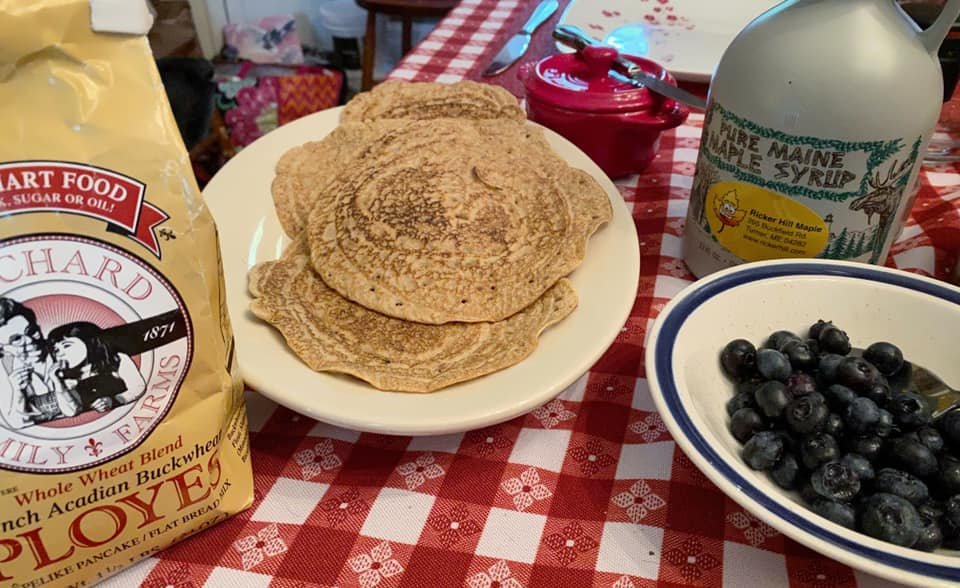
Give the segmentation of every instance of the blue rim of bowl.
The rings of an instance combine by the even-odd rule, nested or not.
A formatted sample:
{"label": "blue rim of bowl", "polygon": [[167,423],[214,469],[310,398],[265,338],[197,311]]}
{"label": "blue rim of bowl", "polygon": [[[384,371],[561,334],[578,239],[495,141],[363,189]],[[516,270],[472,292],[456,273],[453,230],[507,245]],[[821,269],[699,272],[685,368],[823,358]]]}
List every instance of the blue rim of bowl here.
{"label": "blue rim of bowl", "polygon": [[663,401],[690,444],[711,464],[714,469],[753,501],[787,523],[807,533],[857,555],[909,572],[952,581],[960,581],[960,557],[957,567],[945,566],[886,552],[864,545],[835,533],[797,514],[771,498],[733,468],[715,451],[695,427],[678,394],[672,368],[672,355],[677,336],[685,321],[698,307],[711,298],[730,289],[749,283],[774,278],[794,276],[830,276],[872,281],[901,287],[960,305],[960,291],[917,278],[907,273],[896,273],[863,266],[841,265],[797,262],[755,267],[743,266],[745,271],[734,271],[693,289],[672,308],[664,319],[656,340],[654,367]]}

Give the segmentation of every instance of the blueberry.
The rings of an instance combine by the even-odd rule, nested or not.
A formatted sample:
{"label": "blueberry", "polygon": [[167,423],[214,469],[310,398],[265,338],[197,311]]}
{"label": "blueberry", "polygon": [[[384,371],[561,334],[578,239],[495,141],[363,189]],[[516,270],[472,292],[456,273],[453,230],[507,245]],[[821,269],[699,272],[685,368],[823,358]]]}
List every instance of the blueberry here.
{"label": "blueberry", "polygon": [[843,418],[838,414],[834,413],[830,413],[824,423],[822,428],[822,432],[829,434],[836,439],[838,439],[842,437],[844,430]]}
{"label": "blueberry", "polygon": [[815,433],[804,438],[800,446],[800,455],[804,466],[811,470],[824,463],[839,459],[840,455],[840,451],[836,441],[832,436],[824,433]]}
{"label": "blueberry", "polygon": [[825,321],[819,318],[816,323],[810,326],[808,330],[808,337],[814,339],[818,339],[821,333],[825,328],[834,326],[833,325],[832,321]]}
{"label": "blueberry", "polygon": [[960,409],[933,420],[929,403],[912,391],[912,365],[904,360],[902,351],[890,342],[873,343],[861,355],[848,356],[852,350],[848,335],[830,321],[819,320],[808,328],[805,338],[786,330],[773,332],[759,349],[743,338],[730,341],[719,354],[723,371],[735,381],[736,394],[726,402],[730,433],[743,444],[742,457],[751,469],[768,471],[773,482],[785,490],[798,490],[812,511],[834,522],[895,544],[932,552],[940,546],[960,549],[960,453],[955,456],[947,449],[960,450]]}
{"label": "blueberry", "polygon": [[923,504],[929,497],[929,490],[925,483],[911,474],[892,468],[883,468],[876,472],[873,487],[875,491],[894,494],[907,500],[916,505]]}
{"label": "blueberry", "polygon": [[731,377],[735,379],[742,379],[752,374],[756,367],[756,349],[753,344],[744,339],[735,339],[727,344],[723,349],[720,355],[721,364],[725,372]]}
{"label": "blueberry", "polygon": [[788,358],[782,353],[773,349],[760,349],[756,355],[756,366],[761,376],[768,380],[777,380],[785,382],[789,377],[791,373],[791,367]]}
{"label": "blueberry", "polygon": [[833,522],[850,529],[855,529],[856,516],[856,512],[853,506],[844,503],[822,498],[817,498],[810,503],[812,510],[819,515]]}
{"label": "blueberry", "polygon": [[884,438],[888,437],[894,431],[894,422],[892,414],[888,411],[884,409],[880,409],[879,412],[880,417],[876,424],[873,427],[872,432],[879,437]]}
{"label": "blueberry", "polygon": [[863,483],[872,481],[875,477],[875,472],[872,463],[861,455],[856,453],[847,453],[841,460],[842,463],[856,473],[859,480]]}
{"label": "blueberry", "polygon": [[939,462],[937,481],[942,489],[949,495],[960,494],[960,459],[951,455],[943,455]]}
{"label": "blueberry", "polygon": [[789,403],[784,411],[787,424],[790,430],[802,435],[815,432],[821,430],[829,414],[829,410],[819,392],[796,398]]}
{"label": "blueberry", "polygon": [[824,498],[844,502],[850,501],[859,493],[861,484],[859,478],[852,468],[846,465],[841,461],[831,461],[821,465],[811,473],[811,483],[817,494]]}
{"label": "blueberry", "polygon": [[735,387],[736,394],[748,393],[752,395],[765,381],[757,377],[753,377],[741,381],[736,384]]}
{"label": "blueberry", "polygon": [[898,496],[881,492],[873,495],[863,501],[859,524],[859,529],[868,535],[900,546],[910,547],[916,543],[919,538],[922,527],[920,518],[914,506],[906,500]]}
{"label": "blueberry", "polygon": [[799,464],[795,456],[791,453],[784,453],[781,459],[770,471],[771,477],[776,484],[782,488],[789,490],[795,489],[801,482],[802,478]]}
{"label": "blueberry", "polygon": [[941,528],[943,532],[945,541],[950,547],[955,547],[960,536],[960,493],[949,498],[943,505],[944,512],[943,516],[940,520]]}
{"label": "blueberry", "polygon": [[888,377],[888,381],[892,389],[896,391],[902,391],[906,389],[910,386],[912,379],[912,364],[905,359],[900,369],[894,374]]}
{"label": "blueberry", "polygon": [[757,411],[747,406],[736,411],[731,417],[729,428],[734,437],[741,443],[744,443],[752,437],[755,433],[765,429],[767,424]]}
{"label": "blueberry", "polygon": [[740,392],[726,402],[726,409],[728,416],[732,416],[734,413],[742,408],[755,408],[756,405],[753,393],[747,392]]}
{"label": "blueberry", "polygon": [[770,335],[765,343],[764,347],[771,349],[780,351],[788,343],[792,341],[798,341],[802,339],[799,336],[789,331],[783,330],[774,332]]}
{"label": "blueberry", "polygon": [[942,547],[953,550],[960,550],[960,533],[956,533],[951,537],[950,525],[944,521],[940,521],[940,525],[944,538]]}
{"label": "blueberry", "polygon": [[850,388],[857,392],[867,392],[875,382],[877,378],[878,373],[874,367],[868,362],[862,358],[858,357],[847,357],[842,360],[837,368],[837,382]]}
{"label": "blueberry", "polygon": [[761,386],[755,393],[755,400],[761,414],[770,419],[778,419],[782,414],[786,407],[792,399],[791,395],[782,382],[776,381],[770,381]]}
{"label": "blueberry", "polygon": [[826,386],[836,382],[838,367],[845,357],[842,355],[829,353],[820,355],[817,374],[821,385]]}
{"label": "blueberry", "polygon": [[929,424],[932,419],[931,411],[926,403],[921,397],[915,394],[904,392],[896,393],[886,407],[893,415],[895,423],[906,429],[911,429],[923,426]]}
{"label": "blueberry", "polygon": [[960,410],[951,410],[938,419],[937,426],[944,439],[955,447],[960,447]]}
{"label": "blueberry", "polygon": [[831,407],[835,410],[844,410],[853,400],[857,398],[857,394],[848,387],[838,384],[832,384],[824,390],[824,395]]}
{"label": "blueberry", "polygon": [[757,433],[747,441],[743,448],[743,459],[752,469],[759,470],[766,470],[772,468],[780,459],[784,450],[784,445],[782,440],[779,435],[771,431],[762,431]]}
{"label": "blueberry", "polygon": [[799,449],[799,440],[788,430],[781,428],[775,428],[771,430],[780,437],[784,445],[785,452],[797,453]]}
{"label": "blueberry", "polygon": [[872,463],[876,463],[880,456],[883,445],[883,439],[875,435],[868,435],[864,436],[854,436],[846,438],[845,449],[850,452],[859,454]]}
{"label": "blueberry", "polygon": [[864,434],[872,431],[875,426],[881,419],[880,410],[872,400],[862,397],[858,397],[848,404],[844,414],[844,420],[845,428],[852,433],[857,434]]}
{"label": "blueberry", "polygon": [[912,547],[922,551],[931,552],[940,547],[943,542],[943,534],[939,524],[936,520],[920,515],[921,525],[921,529],[919,537]]}
{"label": "blueberry", "polygon": [[890,386],[888,377],[882,374],[873,366],[873,374],[875,379],[874,381],[874,385],[880,384],[888,387],[889,389]]}
{"label": "blueberry", "polygon": [[903,364],[903,355],[900,349],[896,346],[887,342],[879,342],[871,344],[864,352],[862,357],[873,364],[882,374],[890,376],[898,372],[901,368]]}
{"label": "blueberry", "polygon": [[940,453],[944,447],[944,440],[940,433],[934,428],[930,426],[920,427],[916,433],[918,440],[927,447],[934,453]]}
{"label": "blueberry", "polygon": [[818,359],[816,355],[804,341],[798,340],[794,340],[789,342],[783,347],[782,351],[787,357],[793,369],[806,371],[815,369],[818,364]]}
{"label": "blueberry", "polygon": [[847,334],[834,326],[829,326],[822,329],[819,333],[817,338],[820,345],[821,351],[843,355],[848,354],[851,350],[851,346]]}
{"label": "blueberry", "polygon": [[939,469],[936,457],[930,449],[915,439],[903,436],[891,439],[887,445],[888,464],[893,467],[923,478],[933,474]]}
{"label": "blueberry", "polygon": [[886,406],[892,397],[892,392],[888,384],[880,382],[875,382],[868,390],[864,392],[864,397],[871,399],[879,406]]}
{"label": "blueberry", "polygon": [[817,391],[816,380],[810,375],[802,372],[792,374],[787,381],[787,386],[794,397],[810,394]]}
{"label": "blueberry", "polygon": [[814,489],[809,479],[806,479],[801,485],[800,490],[800,494],[804,501],[810,504],[814,503],[816,501],[821,499]]}
{"label": "blueberry", "polygon": [[931,499],[926,501],[918,506],[917,507],[918,514],[924,517],[934,520],[940,520],[944,514],[944,505],[937,501]]}

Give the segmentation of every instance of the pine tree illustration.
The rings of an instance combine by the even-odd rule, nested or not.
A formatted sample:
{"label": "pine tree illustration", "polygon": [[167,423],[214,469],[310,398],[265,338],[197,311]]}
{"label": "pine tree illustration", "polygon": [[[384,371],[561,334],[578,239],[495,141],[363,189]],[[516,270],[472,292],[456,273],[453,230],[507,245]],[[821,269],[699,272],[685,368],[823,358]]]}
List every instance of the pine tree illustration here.
{"label": "pine tree illustration", "polygon": [[864,248],[865,235],[865,231],[861,231],[856,241],[856,245],[852,257],[858,257],[863,254]]}
{"label": "pine tree illustration", "polygon": [[845,226],[836,239],[830,255],[828,256],[833,259],[841,259],[846,251],[848,239],[848,231]]}
{"label": "pine tree illustration", "polygon": [[845,249],[842,257],[845,259],[856,257],[856,245],[858,237],[862,237],[862,233],[855,233],[850,235]]}

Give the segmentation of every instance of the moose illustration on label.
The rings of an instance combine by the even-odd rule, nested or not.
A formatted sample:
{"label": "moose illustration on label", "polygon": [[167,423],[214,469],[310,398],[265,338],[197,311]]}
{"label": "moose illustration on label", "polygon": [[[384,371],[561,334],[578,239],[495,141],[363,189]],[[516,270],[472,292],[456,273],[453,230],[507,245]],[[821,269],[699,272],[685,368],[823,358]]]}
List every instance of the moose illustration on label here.
{"label": "moose illustration on label", "polygon": [[872,254],[870,262],[875,263],[878,259],[897,211],[916,157],[905,159],[900,165],[895,159],[890,166],[885,179],[881,180],[880,171],[866,180],[872,190],[851,201],[848,207],[852,210],[863,212],[867,217],[867,224],[871,223],[873,215],[878,215],[879,223],[867,248]]}
{"label": "moose illustration on label", "polygon": [[192,357],[192,336],[189,318],[180,296],[166,280],[141,259],[102,241],[66,235],[39,235],[0,242],[0,468],[45,473],[84,469],[127,453],[145,440],[171,407]]}

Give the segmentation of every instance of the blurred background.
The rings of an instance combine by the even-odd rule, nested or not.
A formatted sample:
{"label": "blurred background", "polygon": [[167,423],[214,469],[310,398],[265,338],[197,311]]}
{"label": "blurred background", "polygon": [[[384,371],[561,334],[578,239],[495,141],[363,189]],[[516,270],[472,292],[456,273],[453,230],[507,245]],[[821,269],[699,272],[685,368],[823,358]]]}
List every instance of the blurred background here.
{"label": "blurred background", "polygon": [[[401,60],[405,49],[413,46],[431,32],[446,11],[456,4],[456,0],[197,0],[148,0],[156,18],[149,38],[201,187],[235,153],[275,127],[310,113],[340,105],[364,87],[383,79]],[[928,162],[960,161],[960,144],[950,136],[960,131],[960,100],[948,101],[955,91],[960,61],[960,26],[955,26],[938,53],[944,75],[944,112],[927,157]],[[938,15],[944,0],[901,0],[899,5],[923,28]],[[364,76],[364,48],[369,14],[361,5],[377,11],[372,25],[376,40],[373,59],[366,62],[369,72]],[[404,21],[408,21],[410,41],[404,37]]]}
{"label": "blurred background", "polygon": [[[369,13],[353,0],[243,0],[148,0],[156,20],[148,36],[183,137],[191,154],[197,178],[202,187],[223,163],[252,141],[280,125],[310,113],[342,104],[362,88],[363,51]],[[387,1],[389,10],[375,16],[376,47],[369,74],[375,84],[394,68],[403,56],[403,4],[415,6],[424,2]],[[408,17],[412,47],[434,28],[445,9],[435,16]]]}

